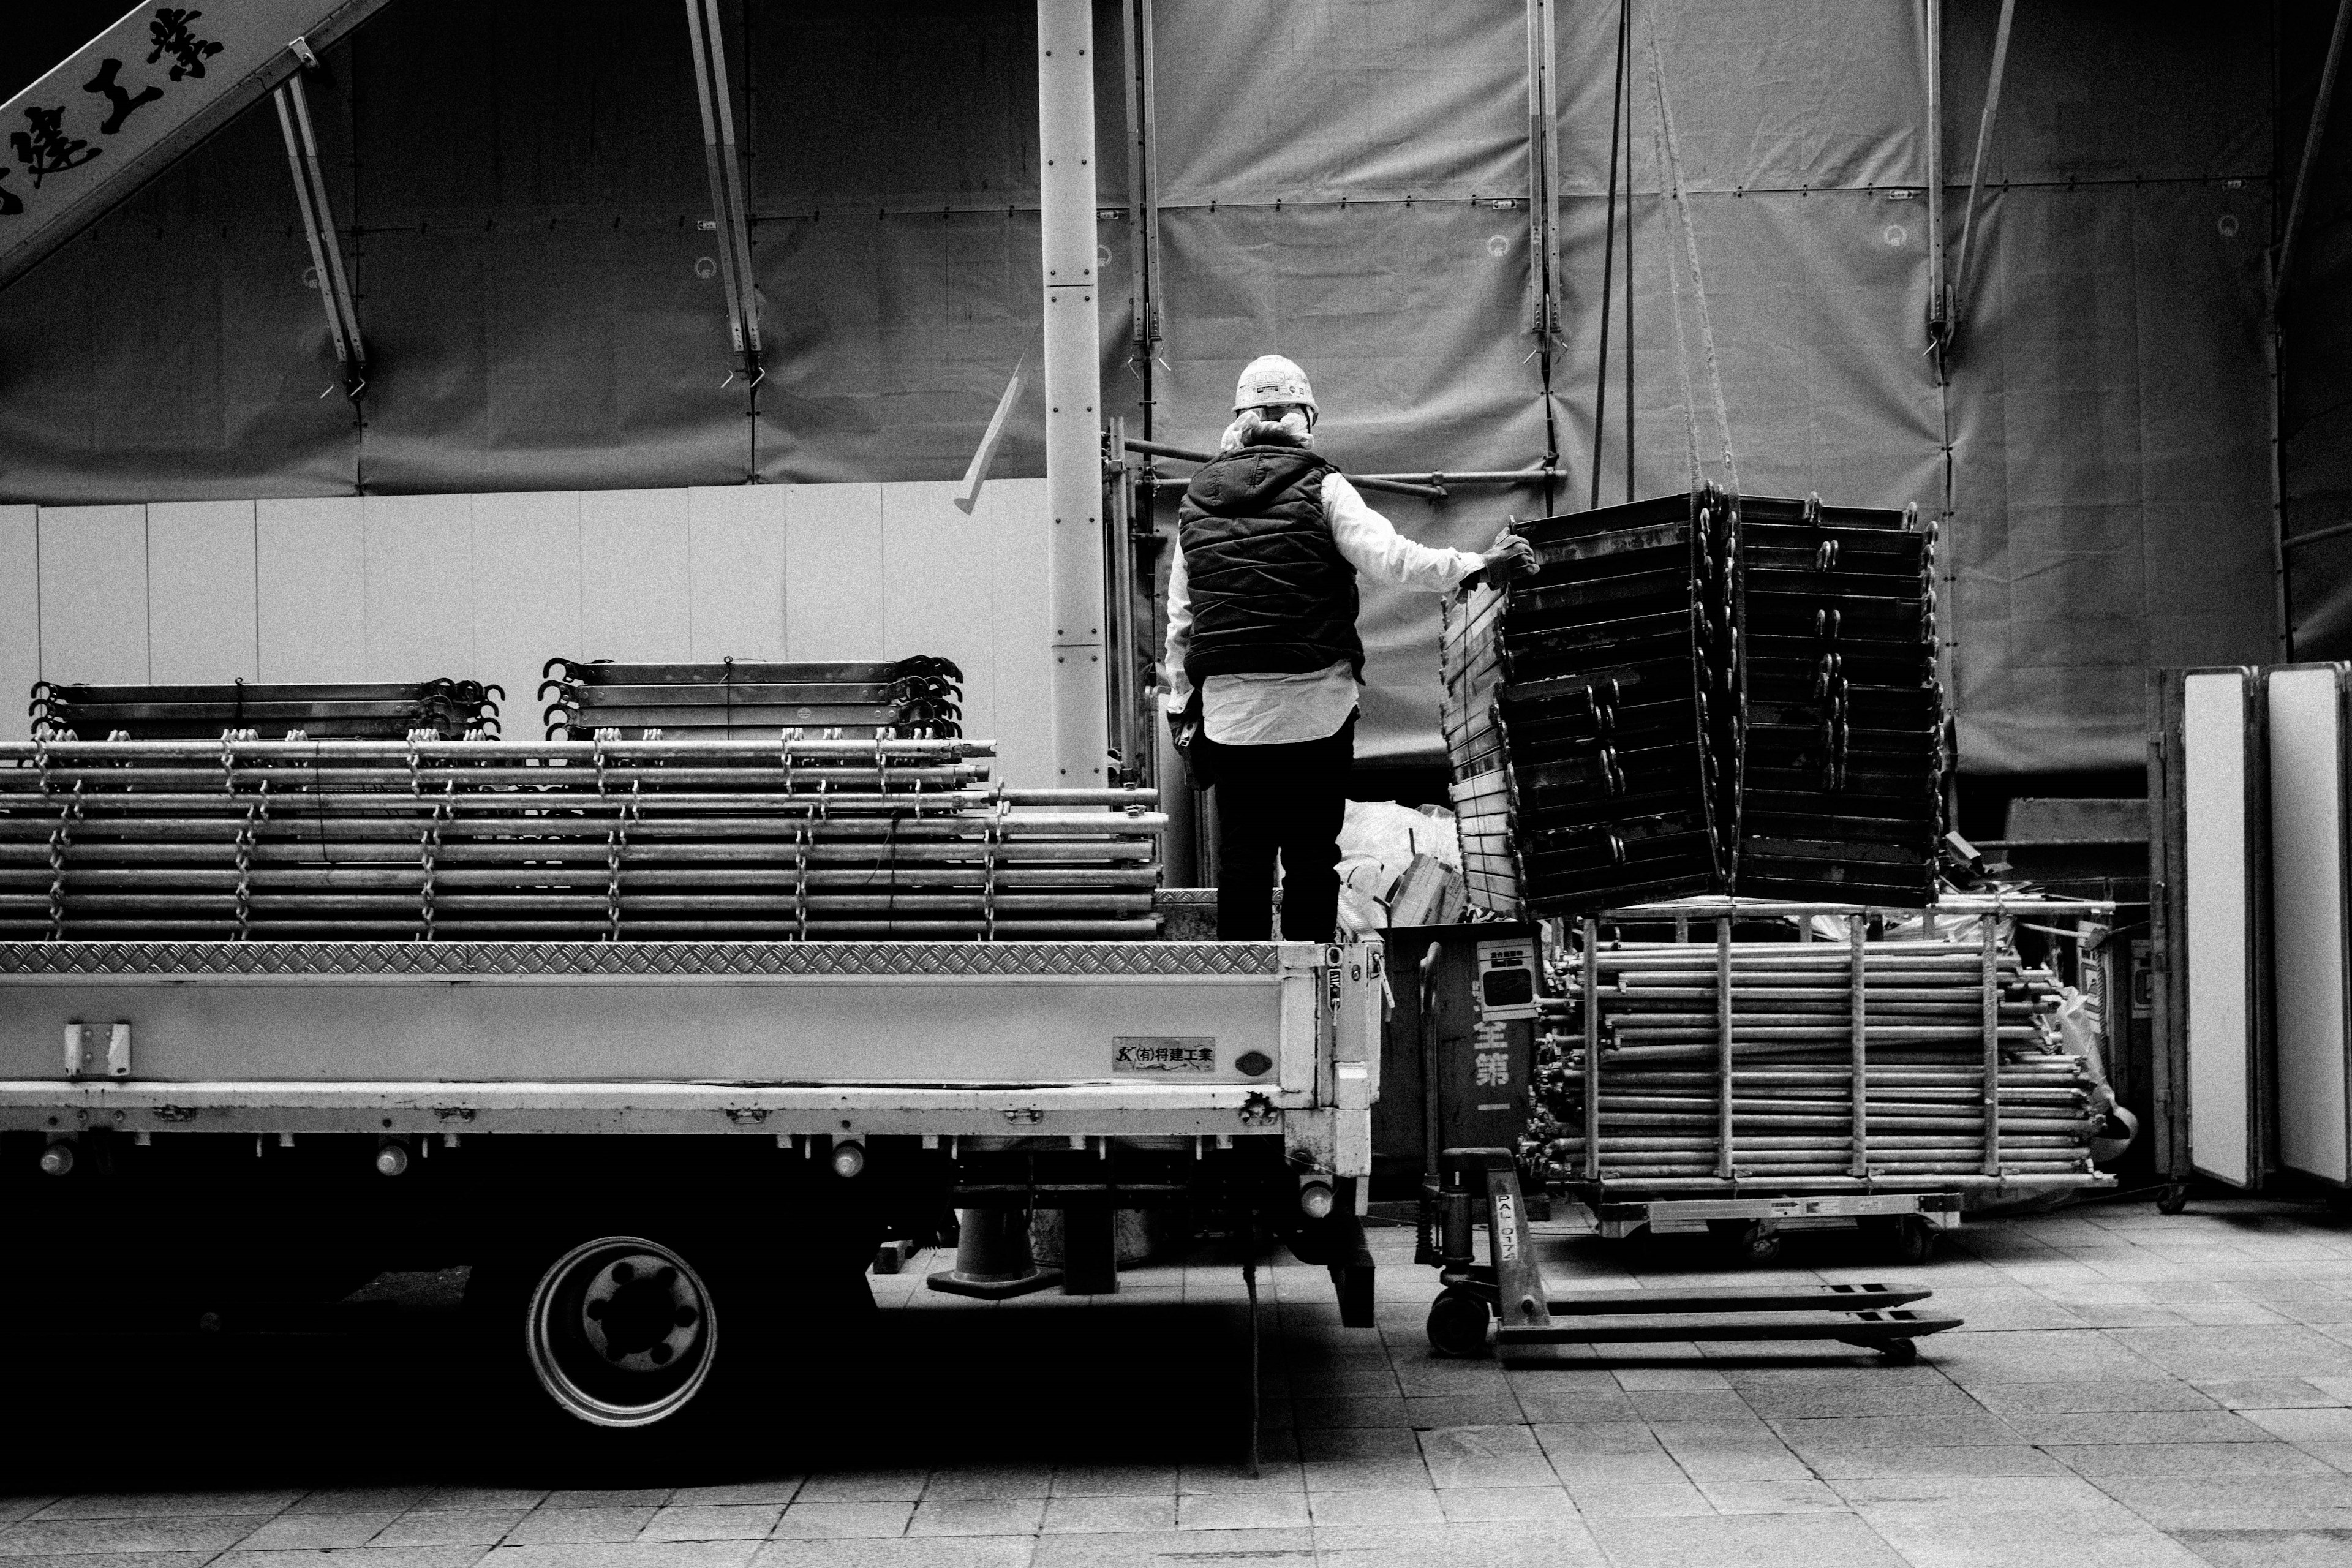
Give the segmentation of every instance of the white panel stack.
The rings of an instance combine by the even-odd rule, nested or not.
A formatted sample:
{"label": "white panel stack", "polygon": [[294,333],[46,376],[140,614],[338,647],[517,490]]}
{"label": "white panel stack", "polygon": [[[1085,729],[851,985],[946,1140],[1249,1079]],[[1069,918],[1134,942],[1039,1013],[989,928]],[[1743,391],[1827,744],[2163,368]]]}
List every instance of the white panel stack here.
{"label": "white panel stack", "polygon": [[2196,1172],[2240,1187],[2258,1186],[2263,1168],[2259,1106],[2262,1082],[2260,920],[2261,820],[2267,804],[2261,792],[2259,671],[2234,669],[2189,672],[2184,679],[2181,705],[2185,872],[2189,893],[2186,925],[2187,996],[2187,1074],[2189,1163]]}
{"label": "white panel stack", "polygon": [[2271,922],[2275,994],[2275,1082],[2278,1164],[2284,1169],[2339,1185],[2352,1184],[2352,1020],[2347,1020],[2347,963],[2352,953],[2352,876],[2347,876],[2347,698],[2352,666],[2326,664],[2273,668],[2266,676],[2270,820]]}

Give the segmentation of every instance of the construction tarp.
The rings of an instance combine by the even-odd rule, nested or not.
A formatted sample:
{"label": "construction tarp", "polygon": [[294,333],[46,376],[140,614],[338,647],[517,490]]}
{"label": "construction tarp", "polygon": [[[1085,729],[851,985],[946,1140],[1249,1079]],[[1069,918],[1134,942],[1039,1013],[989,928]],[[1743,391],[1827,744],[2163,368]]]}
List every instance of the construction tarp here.
{"label": "construction tarp", "polygon": [[[728,7],[768,353],[763,382],[732,378],[684,19],[624,0],[400,0],[330,55],[310,92],[372,357],[365,397],[341,397],[274,121],[257,110],[0,296],[0,500],[56,502],[956,478],[1037,326],[1034,16],[1022,0],[831,8],[767,0]],[[1744,489],[1950,513],[1944,613],[1964,767],[1982,773],[2105,768],[2140,760],[2144,667],[2263,659],[2271,646],[2270,384],[2263,339],[2262,248],[2271,229],[2271,37],[2262,15],[2185,4],[2021,5],[1955,353],[1944,378],[1927,351],[1927,52],[1918,6],[1828,0],[1642,0],[1633,7],[1633,491],[1648,495],[1727,473],[1722,425]],[[1549,388],[1531,331],[1526,12],[1518,1],[1318,0],[1283,6],[1156,0],[1162,272],[1155,433],[1183,446],[1213,439],[1242,362],[1278,349],[1313,374],[1327,453],[1357,470],[1524,468],[1554,449],[1568,476],[1549,504],[1582,507],[1592,470],[1617,8],[1558,7],[1562,323]],[[1435,760],[1434,600],[1368,595],[1364,757]],[[1130,336],[1121,5],[1097,5],[1105,411],[1139,420]],[[1999,0],[1950,0],[1944,25],[1949,247],[1956,252]],[[1548,499],[1528,486],[1381,506],[1416,537],[1475,548]],[[1623,321],[1612,318],[1601,499],[1627,493]],[[1034,395],[998,458],[1001,475],[1042,471]],[[1683,200],[1664,196],[1659,100],[1671,110]]]}

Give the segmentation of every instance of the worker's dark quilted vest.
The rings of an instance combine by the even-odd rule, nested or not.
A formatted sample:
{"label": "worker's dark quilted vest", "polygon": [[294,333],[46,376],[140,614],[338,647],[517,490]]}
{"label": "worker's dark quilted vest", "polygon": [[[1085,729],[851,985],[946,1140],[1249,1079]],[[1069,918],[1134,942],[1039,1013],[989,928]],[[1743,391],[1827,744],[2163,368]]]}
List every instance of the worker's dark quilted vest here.
{"label": "worker's dark quilted vest", "polygon": [[1311,673],[1345,658],[1360,677],[1365,654],[1355,626],[1359,600],[1355,571],[1337,547],[1320,501],[1321,485],[1334,466],[1299,447],[1255,444],[1218,457],[1195,472],[1180,507],[1178,521],[1194,622],[1185,672],[1196,685],[1213,674]]}

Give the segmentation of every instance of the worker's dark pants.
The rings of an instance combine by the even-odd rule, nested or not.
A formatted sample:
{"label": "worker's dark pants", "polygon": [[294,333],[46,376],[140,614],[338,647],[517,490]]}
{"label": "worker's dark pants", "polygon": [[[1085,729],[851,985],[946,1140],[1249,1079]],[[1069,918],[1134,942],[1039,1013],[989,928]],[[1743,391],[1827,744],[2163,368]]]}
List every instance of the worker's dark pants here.
{"label": "worker's dark pants", "polygon": [[1339,836],[1343,821],[1351,765],[1355,715],[1332,735],[1317,741],[1286,744],[1234,746],[1196,740],[1212,750],[1218,822],[1219,940],[1264,942],[1271,939],[1273,880],[1278,853],[1283,871],[1283,939],[1328,942],[1337,926]]}

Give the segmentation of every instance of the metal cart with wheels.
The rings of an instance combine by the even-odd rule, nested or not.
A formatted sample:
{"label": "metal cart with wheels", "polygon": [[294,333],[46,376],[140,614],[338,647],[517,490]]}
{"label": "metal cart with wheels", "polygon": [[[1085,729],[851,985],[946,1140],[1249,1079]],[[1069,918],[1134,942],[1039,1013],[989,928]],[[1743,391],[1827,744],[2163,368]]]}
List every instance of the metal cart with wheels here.
{"label": "metal cart with wheels", "polygon": [[[1564,1343],[1825,1340],[1869,1349],[1899,1364],[1916,1360],[1917,1338],[1958,1327],[1963,1321],[1909,1310],[1932,1293],[1925,1288],[1862,1284],[1761,1289],[1586,1290],[1564,1289],[1540,1273],[1514,1155],[1500,1149],[1448,1149],[1443,1156],[1440,1265],[1443,1286],[1426,1321],[1429,1342],[1442,1353],[1462,1357],[1486,1353],[1491,1326],[1496,1349]],[[1488,1262],[1477,1261],[1475,1205],[1484,1197]]]}

